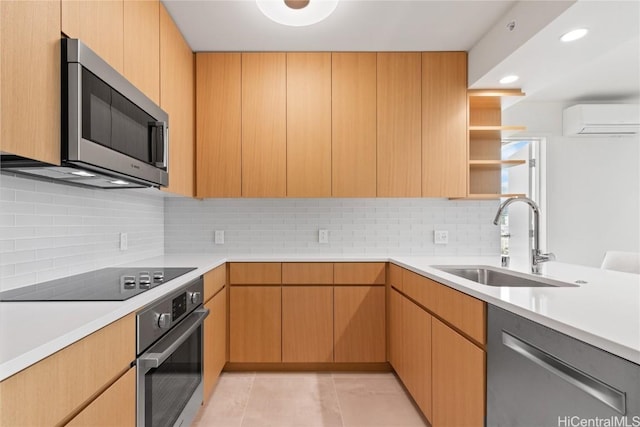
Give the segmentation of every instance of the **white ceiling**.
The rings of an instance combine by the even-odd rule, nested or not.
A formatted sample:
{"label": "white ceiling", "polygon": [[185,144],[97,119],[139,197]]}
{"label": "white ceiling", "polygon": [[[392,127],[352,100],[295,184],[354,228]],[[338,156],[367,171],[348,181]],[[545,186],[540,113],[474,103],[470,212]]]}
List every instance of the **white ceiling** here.
{"label": "white ceiling", "polygon": [[340,0],[335,11],[324,21],[308,27],[289,27],[278,24],[270,20],[260,12],[254,0],[162,0],[193,51],[388,51],[469,50],[499,17],[515,2],[511,0],[470,1],[392,0]]}
{"label": "white ceiling", "polygon": [[[162,0],[193,50],[199,51],[387,51],[472,50],[495,27],[502,25],[519,3],[513,0],[505,1],[452,0],[444,1],[418,0],[341,0],[333,14],[323,22],[307,27],[288,27],[272,22],[260,12],[254,0]],[[640,97],[640,0],[579,0],[558,16],[548,15],[549,22],[524,41],[505,58],[496,58],[497,63],[477,80],[470,83],[473,88],[499,88],[498,79],[507,74],[516,73],[522,78],[511,86],[521,88],[528,94],[522,101],[533,102],[564,101],[638,101]],[[557,40],[566,30],[585,26],[591,30],[587,37],[571,44],[562,44]]]}

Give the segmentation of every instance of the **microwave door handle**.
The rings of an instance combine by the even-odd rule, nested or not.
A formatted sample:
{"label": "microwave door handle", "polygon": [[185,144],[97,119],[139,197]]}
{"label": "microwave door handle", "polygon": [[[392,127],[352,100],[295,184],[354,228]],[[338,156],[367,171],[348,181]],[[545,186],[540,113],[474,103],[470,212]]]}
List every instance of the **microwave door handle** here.
{"label": "microwave door handle", "polygon": [[166,340],[171,341],[171,344],[160,352],[155,352],[153,347],[138,358],[137,363],[137,367],[145,373],[151,369],[159,367],[168,358],[174,353],[176,349],[186,341],[192,334],[195,330],[203,324],[204,320],[209,314],[209,309],[203,308],[196,310],[181,324],[173,331],[169,332],[156,346],[162,345]]}
{"label": "microwave door handle", "polygon": [[152,161],[156,167],[167,168],[168,144],[168,127],[166,122],[150,122],[149,125],[152,129],[152,135],[154,143],[152,149]]}

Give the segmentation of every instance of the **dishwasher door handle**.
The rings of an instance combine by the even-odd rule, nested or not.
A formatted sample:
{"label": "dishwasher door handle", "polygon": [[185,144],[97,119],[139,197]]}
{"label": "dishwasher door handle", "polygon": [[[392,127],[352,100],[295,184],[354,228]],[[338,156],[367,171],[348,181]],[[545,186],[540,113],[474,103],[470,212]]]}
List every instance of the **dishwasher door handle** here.
{"label": "dishwasher door handle", "polygon": [[532,345],[502,330],[502,343],[507,347],[590,395],[623,415],[626,415],[626,394],[606,384],[601,381]]}

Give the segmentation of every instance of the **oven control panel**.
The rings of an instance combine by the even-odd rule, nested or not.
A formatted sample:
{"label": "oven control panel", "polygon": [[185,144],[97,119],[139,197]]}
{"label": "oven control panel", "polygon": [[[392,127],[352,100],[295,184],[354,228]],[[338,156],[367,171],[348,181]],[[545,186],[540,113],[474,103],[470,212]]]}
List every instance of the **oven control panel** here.
{"label": "oven control panel", "polygon": [[200,277],[188,283],[138,312],[136,317],[137,321],[137,347],[136,351],[138,355],[169,331],[173,327],[174,327],[191,312],[201,305],[201,298],[192,298],[194,294],[202,295],[203,289],[203,280],[201,275]]}

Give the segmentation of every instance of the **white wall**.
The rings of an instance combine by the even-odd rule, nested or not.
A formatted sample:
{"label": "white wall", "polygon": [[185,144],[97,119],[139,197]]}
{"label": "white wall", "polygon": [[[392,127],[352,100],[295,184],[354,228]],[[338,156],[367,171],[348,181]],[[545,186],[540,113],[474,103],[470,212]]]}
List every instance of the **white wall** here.
{"label": "white wall", "polygon": [[[138,190],[95,190],[34,180],[1,173],[0,178],[0,291],[62,277],[116,264],[162,255],[164,251],[164,198],[142,193]],[[128,251],[119,251],[119,235],[122,231],[128,233]]]}
{"label": "white wall", "polygon": [[504,111],[505,123],[527,125],[526,135],[546,137],[547,201],[547,220],[548,224],[547,249],[556,254],[558,261],[599,267],[607,250],[616,250],[640,252],[640,139],[637,135],[632,137],[562,137],[562,110],[568,105],[561,103],[528,103],[522,102]]}
{"label": "white wall", "polygon": [[[228,255],[241,254],[275,255],[280,254],[367,254],[382,255],[499,255],[499,228],[491,223],[498,206],[498,201],[451,201],[443,199],[215,199],[199,200],[167,198],[165,202],[165,252],[204,252]],[[449,245],[433,245],[433,233],[435,229],[449,231]],[[214,230],[225,230],[225,245],[214,245]],[[319,228],[329,229],[329,244],[318,244]]]}

